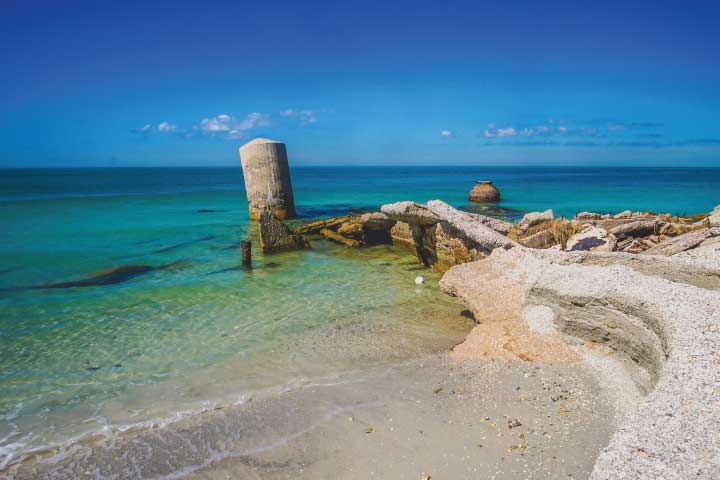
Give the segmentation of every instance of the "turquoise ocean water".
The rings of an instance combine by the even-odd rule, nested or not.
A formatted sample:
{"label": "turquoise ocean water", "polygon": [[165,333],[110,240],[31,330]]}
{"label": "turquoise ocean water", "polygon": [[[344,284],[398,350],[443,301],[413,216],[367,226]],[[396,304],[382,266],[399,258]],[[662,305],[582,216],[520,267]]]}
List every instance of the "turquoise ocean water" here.
{"label": "turquoise ocean water", "polygon": [[[436,290],[437,275],[421,269],[410,254],[383,246],[357,251],[316,239],[311,250],[265,257],[255,249],[255,268],[248,273],[239,269],[238,243],[243,238],[257,239],[248,217],[241,168],[148,169],[0,170],[0,467],[31,451],[62,444],[74,439],[140,424],[156,424],[220,404],[241,401],[256,390],[289,388],[294,382],[326,377],[336,371],[449,345],[471,328],[467,320],[456,314],[460,307]],[[305,167],[291,171],[300,220],[376,209],[384,203],[408,199],[423,201],[439,198],[459,207],[516,219],[524,211],[552,208],[557,215],[571,216],[581,210],[613,212],[629,209],[688,214],[706,212],[720,202],[720,169],[584,168],[537,168]],[[467,205],[467,193],[477,179],[492,179],[503,193],[499,208]],[[119,266],[131,267],[97,285],[46,287]],[[427,288],[416,288],[413,279],[419,272],[429,279]]]}

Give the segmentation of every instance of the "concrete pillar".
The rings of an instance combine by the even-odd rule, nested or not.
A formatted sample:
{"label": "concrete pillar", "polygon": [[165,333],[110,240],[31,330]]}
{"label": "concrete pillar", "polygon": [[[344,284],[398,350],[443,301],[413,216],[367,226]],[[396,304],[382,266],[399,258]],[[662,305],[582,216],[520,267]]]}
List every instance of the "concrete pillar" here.
{"label": "concrete pillar", "polygon": [[250,213],[251,218],[257,219],[262,209],[267,206],[280,219],[288,219],[296,217],[296,213],[285,144],[267,139],[258,138],[242,146],[239,150]]}

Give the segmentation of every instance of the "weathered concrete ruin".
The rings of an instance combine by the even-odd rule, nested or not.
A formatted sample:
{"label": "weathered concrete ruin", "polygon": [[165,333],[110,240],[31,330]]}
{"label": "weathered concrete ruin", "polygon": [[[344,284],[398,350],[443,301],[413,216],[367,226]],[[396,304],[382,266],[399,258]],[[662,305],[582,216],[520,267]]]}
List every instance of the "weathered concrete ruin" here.
{"label": "weathered concrete ruin", "polygon": [[474,202],[484,203],[497,202],[500,200],[500,191],[495,187],[491,181],[477,181],[475,186],[471,190],[469,194],[469,201]]}
{"label": "weathered concrete ruin", "polygon": [[269,208],[278,219],[291,219],[296,216],[296,212],[285,144],[280,142],[261,138],[258,138],[240,147],[239,152],[242,166],[250,217],[256,220],[263,209]]}

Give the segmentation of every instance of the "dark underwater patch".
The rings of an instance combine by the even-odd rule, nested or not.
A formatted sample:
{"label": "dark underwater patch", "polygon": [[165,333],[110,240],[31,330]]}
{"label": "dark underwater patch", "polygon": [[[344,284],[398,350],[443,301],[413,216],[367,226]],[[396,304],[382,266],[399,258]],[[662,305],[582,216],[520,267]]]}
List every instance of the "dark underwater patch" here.
{"label": "dark underwater patch", "polygon": [[339,203],[337,204],[327,204],[316,206],[296,206],[297,214],[298,219],[328,218],[342,216],[350,214],[360,214],[379,210],[379,206],[367,205],[359,205],[344,203]]}
{"label": "dark underwater patch", "polygon": [[198,243],[215,239],[217,237],[210,235],[212,236],[208,236],[192,240],[161,248],[153,251],[153,253],[162,253],[174,250],[180,248],[192,245]]}
{"label": "dark underwater patch", "polygon": [[210,272],[205,275],[213,275],[218,274],[235,271],[240,271],[242,270],[242,266],[232,266],[234,267],[230,267],[211,272]]}
{"label": "dark underwater patch", "polygon": [[79,288],[102,286],[123,283],[132,279],[150,272],[162,270],[175,271],[185,268],[192,263],[186,260],[180,260],[159,266],[141,265],[125,265],[113,267],[99,271],[78,279],[23,287],[17,287],[2,290],[31,290],[54,289]]}
{"label": "dark underwater patch", "polygon": [[81,279],[52,283],[43,284],[29,287],[31,289],[58,289],[78,287],[86,287],[107,285],[121,283],[154,270],[156,268],[148,265],[125,265],[111,268],[97,272]]}

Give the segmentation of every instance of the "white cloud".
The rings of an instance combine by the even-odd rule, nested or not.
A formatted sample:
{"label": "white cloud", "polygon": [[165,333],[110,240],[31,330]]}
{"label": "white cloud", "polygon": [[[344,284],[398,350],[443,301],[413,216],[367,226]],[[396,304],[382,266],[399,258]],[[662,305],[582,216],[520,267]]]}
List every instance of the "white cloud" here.
{"label": "white cloud", "polygon": [[146,124],[141,128],[137,130],[141,133],[148,133],[152,131],[153,130],[153,126],[149,124]]}
{"label": "white cloud", "polygon": [[447,130],[442,130],[440,133],[440,135],[446,138],[449,138],[453,136],[453,134],[451,131]]}
{"label": "white cloud", "polygon": [[516,136],[517,132],[514,127],[498,128],[494,128],[493,124],[489,124],[487,130],[486,128],[483,134],[485,138],[503,137],[509,137]]}
{"label": "white cloud", "polygon": [[254,112],[247,115],[237,126],[236,130],[248,130],[259,127],[265,127],[269,126],[270,122],[270,115],[264,114],[258,112]]}
{"label": "white cloud", "polygon": [[566,127],[562,126],[558,127],[558,132],[559,130],[560,134],[564,135],[568,133],[568,129]]}
{"label": "white cloud", "polygon": [[217,132],[224,132],[232,130],[230,125],[231,117],[225,114],[221,114],[214,117],[208,118],[203,119],[200,123],[199,127],[201,131],[207,134],[213,134]]}
{"label": "white cloud", "polygon": [[312,124],[317,122],[317,111],[309,109],[296,110],[291,108],[289,108],[279,112],[281,116],[289,118],[296,118],[301,126]]}
{"label": "white cloud", "polygon": [[260,127],[266,127],[270,125],[270,115],[257,112],[252,112],[242,119],[238,119],[228,114],[220,114],[216,116],[208,118],[204,118],[195,128],[205,135],[213,137],[218,137],[233,140],[242,139],[247,136],[247,131]]}
{"label": "white cloud", "polygon": [[177,126],[173,124],[166,122],[162,122],[157,125],[157,130],[160,132],[173,132],[177,130]]}

